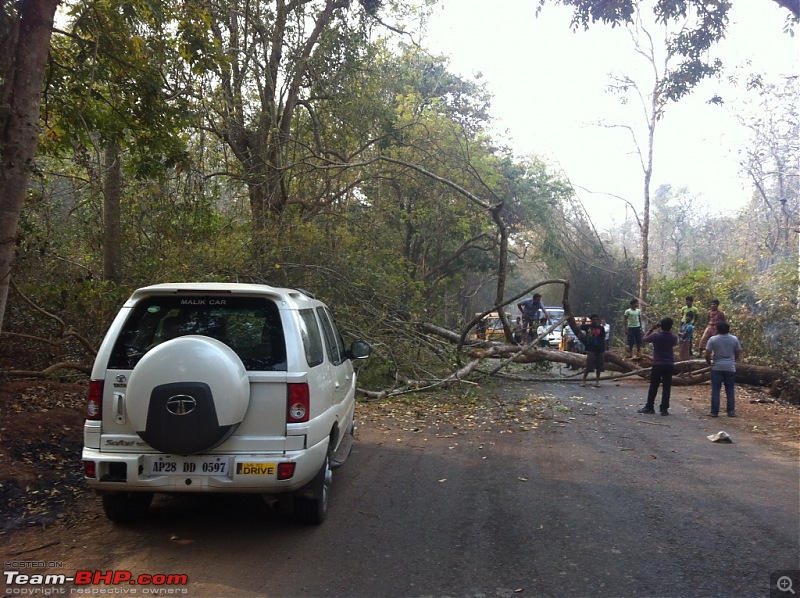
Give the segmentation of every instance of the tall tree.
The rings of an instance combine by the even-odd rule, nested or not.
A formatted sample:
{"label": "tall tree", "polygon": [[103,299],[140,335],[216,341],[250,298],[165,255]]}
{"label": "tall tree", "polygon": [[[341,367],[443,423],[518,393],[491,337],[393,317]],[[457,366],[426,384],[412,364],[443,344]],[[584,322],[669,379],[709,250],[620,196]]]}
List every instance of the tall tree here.
{"label": "tall tree", "polygon": [[3,2],[0,8],[0,57],[0,158],[0,331],[2,326],[8,296],[19,218],[28,187],[39,136],[39,111],[52,29],[59,0],[29,0],[15,3]]}
{"label": "tall tree", "polygon": [[[614,73],[609,87],[612,92],[620,94],[624,103],[628,103],[633,97],[633,105],[638,112],[635,124],[613,124],[609,126],[622,128],[629,133],[638,158],[642,176],[642,202],[638,220],[640,240],[640,253],[638,295],[643,304],[647,303],[650,251],[649,245],[652,183],[657,126],[664,117],[669,103],[678,101],[703,79],[716,73],[722,67],[718,59],[710,64],[699,58],[692,60],[680,59],[684,42],[694,36],[693,29],[684,22],[675,32],[669,25],[647,25],[642,19],[642,14],[636,11],[632,22],[626,25],[634,50],[644,61],[646,74],[636,75],[625,73]],[[655,35],[663,36],[663,41],[657,41]],[[704,15],[698,14],[695,19],[702,19]]]}
{"label": "tall tree", "polygon": [[[365,28],[368,18],[377,11],[380,2],[361,0],[361,12],[348,0],[226,0],[216,3],[183,3],[180,27],[184,53],[197,74],[206,70],[205,87],[199,100],[207,111],[209,129],[228,145],[239,163],[239,175],[247,186],[255,235],[263,237],[271,219],[281,215],[290,203],[313,203],[323,198],[293,196],[291,188],[291,169],[309,156],[297,127],[309,124],[313,128],[321,122],[315,114],[327,104],[327,86],[334,87],[343,70],[358,65],[358,47],[366,38]],[[308,140],[311,145],[325,133],[315,129]]]}
{"label": "tall tree", "polygon": [[[120,237],[121,202],[123,197],[125,176],[160,178],[185,156],[183,127],[189,126],[192,114],[187,108],[190,83],[181,78],[177,45],[174,36],[172,2],[154,3],[144,0],[130,0],[123,4],[110,0],[71,3],[64,27],[53,40],[43,114],[46,132],[42,151],[50,155],[74,159],[91,172],[87,178],[102,187],[95,194],[103,197],[102,222],[104,278],[115,281],[121,274]],[[86,148],[96,148],[94,161]]]}
{"label": "tall tree", "polygon": [[105,173],[103,184],[103,275],[106,280],[118,281],[121,273],[121,243],[120,234],[121,222],[122,172],[119,143],[112,141],[105,151],[104,167]]}

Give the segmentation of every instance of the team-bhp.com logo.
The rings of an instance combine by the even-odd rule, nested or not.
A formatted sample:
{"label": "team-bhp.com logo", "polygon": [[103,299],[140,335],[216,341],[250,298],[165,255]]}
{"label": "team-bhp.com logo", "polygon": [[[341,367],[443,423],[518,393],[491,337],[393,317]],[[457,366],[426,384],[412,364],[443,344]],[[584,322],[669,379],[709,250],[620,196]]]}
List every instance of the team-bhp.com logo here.
{"label": "team-bhp.com logo", "polygon": [[[134,575],[128,570],[95,571],[79,570],[72,575],[60,574],[43,574],[23,573],[19,571],[3,571],[7,595],[43,595],[45,587],[51,591],[46,594],[63,594],[70,593],[91,594],[97,592],[86,586],[120,586],[120,590],[113,593],[137,594],[137,590],[129,586],[141,586],[140,594],[161,594],[168,593],[172,595],[187,592],[186,588],[177,588],[173,586],[187,586],[189,577],[185,574],[148,574]],[[63,587],[68,584],[79,586],[67,589]],[[111,589],[103,593],[112,593]]]}

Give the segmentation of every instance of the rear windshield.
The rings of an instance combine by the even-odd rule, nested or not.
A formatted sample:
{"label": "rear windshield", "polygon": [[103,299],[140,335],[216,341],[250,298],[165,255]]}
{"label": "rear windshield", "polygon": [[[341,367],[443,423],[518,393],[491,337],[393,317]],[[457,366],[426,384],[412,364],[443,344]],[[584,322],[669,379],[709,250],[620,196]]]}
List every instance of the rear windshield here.
{"label": "rear windshield", "polygon": [[151,297],[143,300],[134,307],[121,332],[113,349],[108,369],[132,369],[146,352],[163,342],[183,335],[203,335],[217,339],[229,346],[237,353],[247,370],[286,370],[286,349],[279,311],[275,302],[265,298],[251,298],[208,296],[187,296]]}
{"label": "rear windshield", "polygon": [[[544,307],[550,319],[549,324],[554,323],[559,320],[564,316],[564,309],[561,307]],[[563,324],[556,328],[556,330],[561,330]]]}

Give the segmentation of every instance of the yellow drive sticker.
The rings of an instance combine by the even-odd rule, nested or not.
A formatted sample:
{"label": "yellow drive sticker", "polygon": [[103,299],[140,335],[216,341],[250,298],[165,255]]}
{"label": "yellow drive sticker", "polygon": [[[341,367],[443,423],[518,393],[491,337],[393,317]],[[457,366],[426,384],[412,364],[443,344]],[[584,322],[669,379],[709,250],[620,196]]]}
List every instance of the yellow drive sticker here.
{"label": "yellow drive sticker", "polygon": [[236,468],[236,475],[274,475],[276,471],[276,467],[274,463],[237,463]]}

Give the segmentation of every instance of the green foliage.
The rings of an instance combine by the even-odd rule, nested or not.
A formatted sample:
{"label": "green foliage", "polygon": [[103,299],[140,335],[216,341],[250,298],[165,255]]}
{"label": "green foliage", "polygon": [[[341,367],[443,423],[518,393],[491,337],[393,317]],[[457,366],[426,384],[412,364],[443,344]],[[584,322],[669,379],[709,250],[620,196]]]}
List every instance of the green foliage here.
{"label": "green foliage", "polygon": [[43,106],[44,135],[41,150],[50,155],[86,154],[93,145],[103,148],[113,141],[128,147],[127,169],[140,177],[153,177],[187,159],[181,128],[188,123],[189,109],[184,96],[175,89],[181,85],[172,67],[177,59],[174,36],[170,34],[171,3],[130,0],[124,3],[104,0],[90,4],[76,3],[71,4],[69,35],[55,36],[51,48],[51,58]]}
{"label": "green foliage", "polygon": [[123,253],[124,267],[128,279],[148,284],[153,281],[186,280],[234,280],[237,274],[243,271],[249,257],[246,245],[249,238],[249,228],[217,211],[212,196],[193,196],[179,195],[167,186],[150,184],[131,189],[131,194],[126,201],[122,243],[127,247],[136,247],[137,251]]}
{"label": "green foliage", "polygon": [[[106,327],[119,310],[121,305],[129,295],[132,289],[120,286],[112,282],[99,280],[94,278],[79,278],[72,280],[61,277],[61,279],[44,285],[33,282],[22,290],[38,299],[36,304],[67,322],[86,322],[90,325],[82,328],[82,333],[91,339],[100,339],[105,332]],[[39,323],[48,323],[46,318]]]}
{"label": "green foliage", "polygon": [[800,361],[800,312],[798,308],[797,290],[800,286],[798,278],[797,264],[792,261],[785,260],[778,263],[763,274],[754,277],[755,288],[750,291],[746,301],[742,303],[740,308],[741,326],[750,341],[749,352],[762,363],[783,363],[791,370],[796,370],[796,366]]}
{"label": "green foliage", "polygon": [[397,248],[380,236],[385,230],[378,224],[368,221],[369,214],[342,213],[335,219],[321,216],[308,220],[302,219],[299,213],[286,212],[280,225],[270,232],[272,238],[278,240],[265,263],[267,268],[255,280],[279,286],[299,287],[310,291],[329,304],[336,315],[347,343],[357,339],[367,339],[373,345],[373,355],[367,363],[359,365],[362,386],[380,388],[391,385],[397,377],[425,378],[430,376],[430,368],[446,369],[452,361],[445,346],[434,347],[421,343],[413,328],[415,321],[429,319],[431,302],[425,298],[427,286],[413,277],[414,268],[398,254]]}
{"label": "green foliage", "polygon": [[700,266],[694,269],[680,273],[680,275],[673,278],[658,278],[653,281],[649,298],[650,310],[658,310],[655,315],[660,318],[672,315],[675,310],[679,310],[684,304],[684,297],[689,296],[695,297],[695,304],[700,310],[707,309],[712,299],[717,298],[720,293],[716,290],[715,285],[720,278],[709,266]]}
{"label": "green foliage", "polygon": [[[218,187],[205,181],[197,172],[164,172],[160,181],[131,181],[126,185],[122,203],[122,221],[119,242],[123,248],[123,285],[129,288],[168,280],[233,280],[243,271],[249,257],[246,247],[250,231],[235,211],[228,213],[222,210]],[[102,277],[102,199],[94,186],[81,177],[83,169],[67,161],[41,159],[42,164],[60,172],[61,176],[41,178],[30,194],[22,215],[17,256],[19,279],[27,281],[46,281],[98,279]]]}

